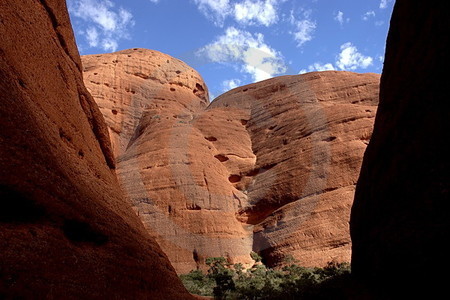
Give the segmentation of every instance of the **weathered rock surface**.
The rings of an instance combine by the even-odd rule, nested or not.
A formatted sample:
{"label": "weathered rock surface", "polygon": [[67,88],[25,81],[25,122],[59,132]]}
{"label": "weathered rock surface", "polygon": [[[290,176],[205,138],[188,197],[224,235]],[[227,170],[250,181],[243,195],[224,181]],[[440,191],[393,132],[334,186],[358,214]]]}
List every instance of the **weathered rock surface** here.
{"label": "weathered rock surface", "polygon": [[448,140],[450,129],[448,91],[448,77],[445,72],[448,68],[448,49],[450,30],[448,25],[449,13],[445,2],[419,2],[398,0],[395,5],[386,47],[385,64],[381,80],[379,109],[377,114],[373,136],[365,154],[351,215],[351,231],[353,243],[352,272],[370,284],[379,293],[390,293],[377,295],[384,299],[412,294],[420,298],[419,293],[425,293],[429,299],[447,288],[447,276],[439,275],[448,258],[448,249],[444,245],[448,244],[450,236],[449,200],[450,182],[450,150]]}
{"label": "weathered rock surface", "polygon": [[247,113],[249,121],[246,126],[256,160],[250,171],[233,172],[242,177],[242,187],[237,185],[237,189],[245,191],[247,203],[237,212],[240,220],[254,225],[253,249],[261,253],[269,265],[278,264],[289,254],[307,266],[324,266],[329,260],[349,261],[351,245],[348,230],[349,214],[354,192],[354,187],[364,151],[371,134],[378,96],[379,74],[358,74],[346,72],[321,72],[295,76],[285,76],[235,89],[215,100],[209,109],[213,111],[216,107],[239,108]]}
{"label": "weathered rock surface", "polygon": [[[322,265],[331,260],[350,261],[350,242],[348,222],[354,187],[365,147],[370,138],[378,97],[379,75],[342,72],[327,72],[277,78],[235,89],[221,96],[206,108],[206,86],[197,73],[177,60],[155,51],[138,49],[104,55],[83,57],[86,85],[100,105],[110,128],[117,126],[115,111],[125,112],[121,122],[131,125],[121,144],[128,146],[117,152],[119,180],[149,232],[156,238],[178,272],[183,273],[204,265],[204,258],[212,256],[225,256],[232,262],[252,263],[249,253],[253,250],[261,252],[269,265],[280,263],[285,256],[292,255],[306,265]],[[140,103],[136,112],[130,113],[127,104],[122,109],[121,97],[131,97],[126,103]],[[133,75],[138,68],[146,68],[142,76]],[[205,91],[199,97],[195,90]],[[125,88],[135,91],[131,96]]]}
{"label": "weathered rock surface", "polygon": [[170,299],[191,298],[181,284],[168,260],[154,240],[148,234],[124,197],[114,172],[114,159],[105,122],[97,106],[83,84],[81,70],[81,61],[77,50],[64,1],[49,0],[29,1],[1,1],[0,6],[0,116],[0,298],[99,299]]}
{"label": "weathered rock surface", "polygon": [[[157,117],[184,118],[189,114],[207,106],[209,101],[206,87],[200,75],[184,63],[179,60],[156,51],[135,48],[111,54],[83,56],[83,65],[85,81],[107,122],[115,155],[117,157],[123,154],[132,140],[133,142],[136,128],[143,117],[143,113],[150,111]],[[186,116],[182,115],[185,110],[188,112]],[[164,116],[157,115],[162,112]]]}

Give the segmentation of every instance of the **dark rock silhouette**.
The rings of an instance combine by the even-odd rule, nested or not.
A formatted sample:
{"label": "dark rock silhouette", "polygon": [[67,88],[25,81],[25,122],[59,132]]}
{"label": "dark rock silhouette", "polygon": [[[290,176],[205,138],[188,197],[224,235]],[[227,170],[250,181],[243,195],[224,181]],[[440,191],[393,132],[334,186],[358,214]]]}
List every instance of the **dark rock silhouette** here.
{"label": "dark rock silhouette", "polygon": [[447,244],[450,237],[449,227],[450,223],[450,149],[448,140],[450,129],[450,102],[448,98],[448,49],[450,33],[449,12],[445,1],[414,1],[398,0],[395,5],[388,37],[384,68],[381,80],[380,99],[373,136],[365,154],[351,216],[351,233],[353,245],[352,271],[355,276],[369,284],[376,296],[383,298],[396,297],[398,292],[404,295],[425,292],[429,295],[444,288],[437,272],[445,267],[448,256]]}

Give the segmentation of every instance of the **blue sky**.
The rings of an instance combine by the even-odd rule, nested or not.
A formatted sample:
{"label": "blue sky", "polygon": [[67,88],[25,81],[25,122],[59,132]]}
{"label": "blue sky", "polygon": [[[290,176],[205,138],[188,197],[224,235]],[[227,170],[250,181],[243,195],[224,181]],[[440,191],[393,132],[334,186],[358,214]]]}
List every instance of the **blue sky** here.
{"label": "blue sky", "polygon": [[295,74],[319,70],[342,70],[381,73],[384,57],[385,43],[394,1],[388,0],[185,0],[68,0],[68,7],[81,55],[112,52],[135,47],[157,50],[183,60],[202,74],[213,98],[234,87],[285,74]]}

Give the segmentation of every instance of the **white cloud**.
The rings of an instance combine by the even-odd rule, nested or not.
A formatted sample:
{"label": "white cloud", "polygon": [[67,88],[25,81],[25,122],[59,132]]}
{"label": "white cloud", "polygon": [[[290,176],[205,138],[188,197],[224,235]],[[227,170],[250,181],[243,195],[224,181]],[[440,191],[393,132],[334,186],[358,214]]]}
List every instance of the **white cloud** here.
{"label": "white cloud", "polygon": [[290,21],[293,26],[294,24],[295,30],[290,33],[293,35],[295,41],[297,42],[297,46],[300,47],[305,43],[312,40],[314,32],[316,28],[316,22],[311,20],[310,17],[311,11],[308,10],[303,12],[303,19],[297,20],[294,16],[293,10],[291,12]]}
{"label": "white cloud", "polygon": [[339,69],[344,70],[355,70],[358,68],[364,69],[368,67],[373,64],[373,58],[369,56],[365,56],[357,51],[359,50],[349,42],[344,44],[340,46],[341,51],[337,58],[336,64]]}
{"label": "white cloud", "polygon": [[229,0],[194,0],[195,4],[197,5],[199,10],[208,18],[212,20],[217,26],[223,26],[224,21],[226,17],[232,13],[232,8],[231,4]]}
{"label": "white cloud", "polygon": [[374,11],[369,11],[365,13],[362,17],[363,20],[366,21],[370,19],[371,17],[375,17],[375,15],[376,15]]}
{"label": "white cloud", "polygon": [[344,18],[344,13],[342,11],[338,11],[335,16],[334,19],[336,21],[342,25],[345,23],[348,23],[350,20],[350,18]]}
{"label": "white cloud", "polygon": [[91,27],[86,30],[86,38],[90,47],[97,47],[99,42],[99,38],[97,29],[95,27]]}
{"label": "white cloud", "polygon": [[327,63],[323,64],[319,62],[316,62],[315,64],[309,65],[307,69],[304,69],[300,70],[299,74],[303,74],[309,72],[318,71],[322,71],[335,70],[334,66],[330,63]]}
{"label": "white cloud", "polygon": [[342,26],[344,22],[343,14],[344,16],[343,12],[339,11],[338,12],[334,18],[334,20],[335,20],[341,24]]}
{"label": "white cloud", "polygon": [[156,4],[159,3],[159,0],[148,0],[151,2]]}
{"label": "white cloud", "polygon": [[253,25],[258,24],[268,26],[275,24],[278,20],[277,5],[279,1],[275,0],[246,0],[240,3],[236,3],[234,7],[234,16],[237,22],[246,25]]}
{"label": "white cloud", "polygon": [[392,1],[393,0],[381,0],[380,5],[379,3],[379,8],[382,9],[386,9],[388,5],[388,3]]}
{"label": "white cloud", "polygon": [[222,87],[224,92],[228,91],[237,87],[241,84],[241,81],[238,79],[232,79],[228,80],[224,80],[222,83]]}
{"label": "white cloud", "polygon": [[194,2],[200,11],[217,26],[223,27],[226,18],[230,17],[234,17],[235,21],[242,25],[248,26],[249,25],[260,25],[269,26],[275,24],[278,20],[278,4],[287,0],[250,0],[234,1],[234,3],[229,0],[194,0]]}
{"label": "white cloud", "polygon": [[287,70],[280,52],[276,51],[264,42],[264,35],[260,33],[253,34],[249,32],[237,29],[233,27],[226,28],[225,35],[220,36],[212,43],[207,45],[198,51],[197,55],[201,57],[206,57],[209,61],[219,63],[238,63],[242,64],[241,71],[250,74],[255,82],[270,78],[275,75],[283,73]]}
{"label": "white cloud", "polygon": [[[336,69],[353,71],[359,68],[365,69],[373,64],[373,58],[369,56],[366,56],[358,52],[358,50],[352,43],[348,42],[340,46],[341,52],[337,56],[334,64],[328,63],[322,64],[321,62],[317,62],[309,66],[305,69],[300,70],[299,74],[303,74],[309,72],[317,71],[336,70]],[[379,56],[378,58],[379,60],[384,59],[384,57]]]}
{"label": "white cloud", "polygon": [[83,22],[83,26],[88,28],[79,32],[84,34],[88,44],[91,47],[100,47],[106,51],[116,51],[118,47],[118,41],[121,39],[125,39],[129,38],[129,33],[130,29],[134,24],[133,17],[131,13],[123,8],[116,8],[114,2],[107,0],[69,0],[68,3],[69,11],[73,17],[80,18]]}
{"label": "white cloud", "polygon": [[376,26],[380,26],[384,25],[385,22],[382,20],[378,20],[380,21],[376,21],[375,24]]}

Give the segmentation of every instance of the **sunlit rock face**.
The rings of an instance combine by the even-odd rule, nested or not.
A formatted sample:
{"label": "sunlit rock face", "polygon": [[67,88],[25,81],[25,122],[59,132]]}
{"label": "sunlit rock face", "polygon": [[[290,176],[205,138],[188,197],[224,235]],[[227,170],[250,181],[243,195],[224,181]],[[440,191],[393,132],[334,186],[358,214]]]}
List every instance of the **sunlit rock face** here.
{"label": "sunlit rock face", "polygon": [[364,151],[371,135],[378,97],[379,75],[332,71],[280,77],[237,88],[219,97],[209,105],[207,87],[198,73],[181,61],[156,51],[141,49],[132,49],[109,54],[84,56],[83,61],[85,83],[99,105],[109,127],[112,138],[120,183],[130,199],[136,212],[169,257],[177,272],[184,273],[197,268],[203,268],[206,257],[225,256],[232,263],[251,263],[250,251],[259,251],[270,266],[280,264],[286,256],[292,255],[306,266],[321,266],[332,260],[349,262],[351,249],[348,225],[350,208],[354,194],[354,187]]}
{"label": "sunlit rock face", "polygon": [[2,0],[0,4],[0,186],[0,299],[187,299],[192,298],[183,287],[169,261],[155,241],[150,237],[121,190],[114,170],[115,164],[107,126],[95,102],[83,84],[80,59],[64,1],[49,0],[33,1]]}

